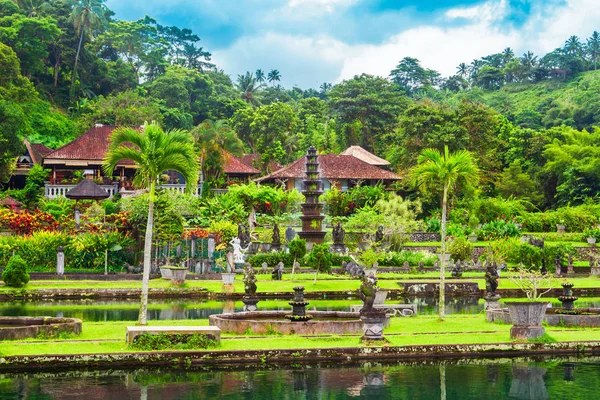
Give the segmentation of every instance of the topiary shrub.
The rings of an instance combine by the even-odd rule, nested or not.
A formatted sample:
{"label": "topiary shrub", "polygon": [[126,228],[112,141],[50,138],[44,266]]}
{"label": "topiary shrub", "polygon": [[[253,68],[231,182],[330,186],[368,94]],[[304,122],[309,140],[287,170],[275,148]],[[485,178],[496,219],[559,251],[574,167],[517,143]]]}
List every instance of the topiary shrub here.
{"label": "topiary shrub", "polygon": [[5,269],[2,274],[2,279],[7,286],[14,287],[21,287],[29,282],[30,277],[26,270],[26,262],[18,255],[16,255],[11,257]]}
{"label": "topiary shrub", "polygon": [[473,246],[471,242],[467,240],[463,237],[458,237],[451,241],[448,249],[452,259],[459,261],[469,261],[472,255],[473,251]]}

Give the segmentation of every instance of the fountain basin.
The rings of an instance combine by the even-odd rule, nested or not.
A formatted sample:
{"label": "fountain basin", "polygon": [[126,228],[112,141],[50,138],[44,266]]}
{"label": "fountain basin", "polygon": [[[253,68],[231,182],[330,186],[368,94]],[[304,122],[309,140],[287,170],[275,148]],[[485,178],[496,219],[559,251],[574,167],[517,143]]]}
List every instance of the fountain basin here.
{"label": "fountain basin", "polygon": [[[548,326],[566,326],[571,327],[575,326],[588,327],[600,327],[600,309],[596,308],[576,308],[572,310],[566,310],[559,308],[551,308],[546,310],[543,321],[547,323]],[[494,322],[511,323],[511,321],[508,309],[488,309],[486,312],[486,320],[489,322]]]}
{"label": "fountain basin", "polygon": [[71,318],[45,317],[0,317],[0,340],[14,340],[28,338],[34,338],[41,335],[46,336],[53,337],[57,336],[61,333],[71,333],[77,335],[81,334],[82,328],[82,323],[81,319]]}
{"label": "fountain basin", "polygon": [[209,316],[209,325],[218,327],[224,332],[242,334],[249,332],[260,334],[274,333],[310,335],[317,334],[331,334],[362,333],[363,323],[359,317],[359,313],[353,312],[321,311],[309,311],[313,319],[309,321],[291,321],[287,318],[293,314],[289,311],[261,311],[257,312],[242,312],[231,314],[218,314]]}

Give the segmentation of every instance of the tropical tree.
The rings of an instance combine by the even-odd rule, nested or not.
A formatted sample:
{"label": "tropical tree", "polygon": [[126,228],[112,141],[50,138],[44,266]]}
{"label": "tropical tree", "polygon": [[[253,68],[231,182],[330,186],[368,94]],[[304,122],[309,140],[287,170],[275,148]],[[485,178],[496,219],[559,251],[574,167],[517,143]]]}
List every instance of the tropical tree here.
{"label": "tropical tree", "polygon": [[141,301],[138,324],[145,325],[147,311],[149,278],[150,272],[154,214],[155,190],[161,174],[169,170],[177,171],[183,176],[186,182],[186,189],[189,193],[197,185],[198,177],[198,169],[197,154],[194,149],[192,136],[188,132],[180,130],[163,131],[156,122],[150,124],[145,123],[142,129],[126,128],[118,128],[111,134],[109,148],[103,163],[103,167],[106,174],[111,176],[120,161],[127,160],[132,160],[138,168],[134,180],[134,185],[141,188],[145,188],[149,191],[147,224],[145,234],[143,275]]}
{"label": "tropical tree", "polygon": [[257,82],[261,83],[265,81],[266,77],[264,71],[261,69],[257,69],[255,73],[255,77],[256,81]]}
{"label": "tropical tree", "polygon": [[75,58],[71,84],[71,91],[73,90],[80,53],[84,35],[87,30],[88,34],[92,30],[100,26],[104,23],[106,9],[104,5],[104,0],[78,0],[74,3],[71,15],[71,19],[76,31],[79,35],[79,40]]}
{"label": "tropical tree", "polygon": [[262,84],[257,82],[256,78],[254,76],[251,72],[247,72],[243,75],[238,75],[237,82],[237,86],[241,93],[241,99],[247,103],[253,106],[257,106],[261,105],[261,96]]}
{"label": "tropical tree", "polygon": [[244,150],[243,142],[239,139],[236,133],[226,120],[219,120],[215,121],[209,120],[205,120],[195,128],[191,132],[196,144],[196,148],[200,156],[200,165],[203,179],[218,179],[223,171],[223,167],[228,156],[227,152],[237,156],[241,156]]}
{"label": "tropical tree", "polygon": [[268,81],[272,84],[276,81],[279,82],[281,79],[281,75],[279,71],[275,69],[273,69],[268,73],[267,77]]}
{"label": "tropical tree", "polygon": [[469,67],[464,63],[460,63],[457,67],[457,75],[458,75],[463,78],[464,78],[468,75],[469,71]]}
{"label": "tropical tree", "polygon": [[445,265],[446,243],[446,222],[448,198],[450,193],[460,184],[464,187],[472,187],[479,182],[479,170],[470,152],[463,150],[451,153],[445,145],[443,153],[436,149],[427,148],[422,151],[417,160],[418,164],[410,170],[410,175],[413,185],[421,190],[437,192],[441,187],[442,192],[441,250],[439,304],[439,317],[442,321],[445,317]]}
{"label": "tropical tree", "polygon": [[590,60],[594,65],[594,70],[596,70],[598,61],[600,58],[600,32],[594,31],[591,37],[587,39],[586,50],[588,56],[589,56]]}
{"label": "tropical tree", "polygon": [[514,51],[509,47],[508,47],[504,49],[502,53],[503,63],[505,65],[513,60],[515,57]]}
{"label": "tropical tree", "polygon": [[49,0],[18,0],[17,3],[21,9],[26,10],[28,17],[37,17],[41,11],[49,7]]}
{"label": "tropical tree", "polygon": [[583,46],[578,36],[574,35],[569,37],[565,43],[564,48],[565,52],[570,55],[578,55],[582,54]]}

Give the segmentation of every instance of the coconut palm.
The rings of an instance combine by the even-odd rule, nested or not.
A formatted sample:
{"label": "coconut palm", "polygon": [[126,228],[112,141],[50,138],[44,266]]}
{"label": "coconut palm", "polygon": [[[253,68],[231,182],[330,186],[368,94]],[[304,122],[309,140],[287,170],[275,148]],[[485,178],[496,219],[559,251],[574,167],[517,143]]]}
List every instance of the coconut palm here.
{"label": "coconut palm", "polygon": [[594,71],[597,67],[597,63],[600,58],[600,32],[594,31],[591,37],[587,39],[586,48],[587,55],[589,56],[594,65]]}
{"label": "coconut palm", "polygon": [[574,35],[570,37],[569,37],[565,43],[564,48],[564,49],[567,54],[574,55],[579,55],[582,53],[583,47],[580,40],[578,36]]}
{"label": "coconut palm", "polygon": [[27,17],[37,17],[41,11],[42,11],[50,5],[48,0],[18,0],[17,3],[21,9],[27,10]]}
{"label": "coconut palm", "polygon": [[257,69],[255,73],[255,77],[256,81],[257,82],[261,83],[265,81],[266,78],[265,75],[264,71],[261,69]]}
{"label": "coconut palm", "polygon": [[76,76],[76,72],[81,48],[84,35],[86,31],[88,32],[100,26],[104,23],[106,9],[104,5],[104,0],[78,0],[74,3],[71,15],[71,21],[72,21],[76,31],[80,35],[79,39],[72,76],[71,87],[71,92],[73,89]]}
{"label": "coconut palm", "polygon": [[268,74],[267,78],[270,83],[273,84],[273,82],[277,81],[278,83],[281,79],[281,76],[279,71],[275,69],[272,69]]}
{"label": "coconut palm", "polygon": [[263,86],[261,83],[257,83],[257,80],[251,72],[247,72],[243,75],[238,75],[237,82],[237,86],[241,93],[241,98],[249,104],[255,106],[261,105],[261,91]]}
{"label": "coconut palm", "polygon": [[149,204],[144,246],[144,260],[141,302],[138,323],[145,326],[147,310],[149,277],[150,273],[153,229],[155,190],[161,174],[169,170],[177,171],[183,176],[186,182],[186,190],[189,192],[198,185],[198,169],[197,154],[194,149],[192,136],[187,131],[179,130],[163,131],[156,122],[149,124],[145,123],[142,129],[126,128],[118,128],[111,134],[109,148],[103,163],[103,167],[106,174],[111,176],[118,163],[124,160],[132,160],[137,167],[134,183],[135,187],[146,188],[149,192]]}
{"label": "coconut palm", "polygon": [[417,159],[418,164],[410,170],[410,177],[414,186],[422,190],[438,191],[442,190],[441,247],[439,305],[439,317],[442,321],[445,316],[445,265],[446,243],[446,221],[448,197],[451,191],[460,183],[466,186],[472,186],[477,184],[479,180],[479,170],[470,152],[463,150],[451,153],[445,145],[443,153],[436,149],[427,148],[423,150]]}
{"label": "coconut palm", "polygon": [[236,156],[242,156],[244,149],[243,142],[239,139],[235,131],[228,124],[227,120],[219,120],[215,121],[209,120],[205,120],[191,131],[196,144],[196,149],[200,157],[200,166],[203,179],[217,179],[222,174],[224,165],[230,153]]}
{"label": "coconut palm", "polygon": [[458,75],[463,78],[464,78],[468,75],[469,69],[469,67],[463,62],[464,63],[460,63],[457,67],[457,75]]}
{"label": "coconut palm", "polygon": [[502,53],[503,63],[505,65],[511,61],[515,58],[515,54],[512,48],[508,47],[504,49]]}

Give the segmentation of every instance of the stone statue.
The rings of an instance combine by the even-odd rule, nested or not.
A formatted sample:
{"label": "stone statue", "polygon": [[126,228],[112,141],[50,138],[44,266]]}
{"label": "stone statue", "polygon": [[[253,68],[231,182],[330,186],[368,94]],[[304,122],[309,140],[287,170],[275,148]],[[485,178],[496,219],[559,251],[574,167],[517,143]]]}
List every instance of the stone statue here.
{"label": "stone statue", "polygon": [[377,230],[375,234],[375,242],[379,243],[379,242],[383,241],[384,238],[383,225],[379,225]]}
{"label": "stone statue", "polygon": [[257,285],[256,286],[257,279],[255,275],[255,272],[250,264],[246,264],[244,280],[244,287],[246,296],[250,296],[254,297],[256,295]]}
{"label": "stone statue", "polygon": [[244,248],[242,247],[240,238],[234,238],[229,242],[232,246],[233,248],[233,253],[234,263],[238,264],[240,263],[244,264],[244,252],[248,250],[248,247]]}
{"label": "stone statue", "polygon": [[240,246],[243,247],[247,247],[250,243],[250,237],[248,227],[247,227],[242,224],[238,224],[238,238],[240,242]]}
{"label": "stone statue", "polygon": [[498,287],[498,280],[499,276],[496,264],[492,262],[487,262],[486,269],[485,277],[486,283],[486,298],[494,298],[500,296],[495,292]]}
{"label": "stone statue", "polygon": [[374,275],[369,275],[364,278],[361,285],[359,289],[359,296],[363,302],[363,306],[361,310],[361,314],[365,313],[374,312],[374,306],[373,308],[375,298],[378,288],[376,285],[377,281]]}
{"label": "stone statue", "polygon": [[336,226],[335,225],[332,231],[332,235],[333,241],[335,245],[344,245],[344,242],[345,232],[341,224],[341,222],[338,222]]}
{"label": "stone statue", "polygon": [[281,245],[281,241],[279,228],[277,224],[274,224],[272,238],[272,249],[279,250],[279,249]]}
{"label": "stone statue", "polygon": [[271,274],[272,276],[272,280],[282,280],[283,270],[284,266],[281,262],[275,266]]}
{"label": "stone statue", "polygon": [[451,269],[451,273],[452,277],[457,278],[463,277],[462,276],[463,272],[463,268],[461,264],[461,260],[457,261],[453,268]]}

